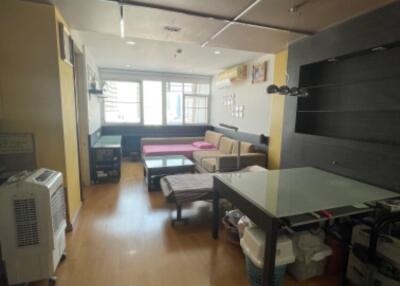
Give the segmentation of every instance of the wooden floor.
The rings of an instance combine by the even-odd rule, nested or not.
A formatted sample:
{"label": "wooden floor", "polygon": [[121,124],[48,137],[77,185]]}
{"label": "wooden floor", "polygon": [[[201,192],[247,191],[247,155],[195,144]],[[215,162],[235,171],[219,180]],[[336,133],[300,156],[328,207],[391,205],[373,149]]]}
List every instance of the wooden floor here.
{"label": "wooden floor", "polygon": [[[58,286],[109,286],[113,285],[168,286],[248,286],[244,265],[244,259],[240,247],[232,244],[223,236],[217,241],[212,239],[210,233],[211,214],[209,204],[205,203],[197,204],[182,213],[192,218],[189,225],[172,228],[170,224],[171,211],[166,205],[161,192],[148,193],[144,183],[142,165],[138,163],[124,162],[121,181],[115,184],[106,184],[96,185],[85,190],[85,201],[74,231],[67,235],[67,245],[68,257],[57,269]],[[336,279],[315,279],[301,284],[308,286],[321,285],[326,286],[337,285]],[[285,281],[286,286],[299,285],[288,276]]]}

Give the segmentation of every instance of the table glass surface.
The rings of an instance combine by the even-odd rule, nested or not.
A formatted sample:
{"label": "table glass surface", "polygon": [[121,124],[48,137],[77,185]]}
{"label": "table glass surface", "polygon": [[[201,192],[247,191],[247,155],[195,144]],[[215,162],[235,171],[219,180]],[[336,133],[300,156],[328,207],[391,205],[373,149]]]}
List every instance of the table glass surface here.
{"label": "table glass surface", "polygon": [[361,204],[400,196],[400,194],[366,184],[344,177],[310,167],[300,168],[278,170],[270,170],[254,172],[230,173],[220,174],[216,175],[223,183],[246,199],[251,202],[265,212],[276,217],[281,218],[294,215],[298,215],[317,211]]}
{"label": "table glass surface", "polygon": [[145,165],[146,163],[147,168],[159,168],[172,167],[193,166],[194,164],[191,160],[186,157],[182,155],[168,155],[166,156],[150,156],[144,157]]}
{"label": "table glass surface", "polygon": [[101,136],[96,143],[95,142],[94,148],[120,148],[121,146],[121,136]]}

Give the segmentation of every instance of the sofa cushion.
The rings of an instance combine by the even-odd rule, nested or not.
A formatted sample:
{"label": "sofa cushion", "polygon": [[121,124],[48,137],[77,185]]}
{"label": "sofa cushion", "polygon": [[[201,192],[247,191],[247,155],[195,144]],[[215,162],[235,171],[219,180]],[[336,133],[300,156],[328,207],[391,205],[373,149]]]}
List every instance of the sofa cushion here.
{"label": "sofa cushion", "polygon": [[224,154],[231,154],[233,147],[235,143],[235,140],[231,139],[227,137],[222,137],[219,144],[218,149],[220,151]]}
{"label": "sofa cushion", "polygon": [[195,162],[201,165],[203,159],[208,158],[214,158],[222,154],[221,153],[219,150],[208,150],[206,151],[197,151],[193,152],[193,158]]}
{"label": "sofa cushion", "polygon": [[220,140],[223,135],[223,134],[208,130],[205,134],[204,140],[209,143],[212,144],[216,147],[220,146],[219,145]]}
{"label": "sofa cushion", "polygon": [[215,146],[212,144],[206,141],[195,141],[197,142],[193,142],[192,144],[195,148],[200,149],[215,149]]}
{"label": "sofa cushion", "polygon": [[[256,152],[255,151],[254,145],[250,143],[246,142],[241,142],[241,149],[240,147],[241,154],[252,153]],[[236,140],[232,150],[232,154],[237,154],[238,143]]]}
{"label": "sofa cushion", "polygon": [[217,158],[215,157],[213,158],[204,158],[201,165],[206,171],[211,173],[216,172],[216,170]]}

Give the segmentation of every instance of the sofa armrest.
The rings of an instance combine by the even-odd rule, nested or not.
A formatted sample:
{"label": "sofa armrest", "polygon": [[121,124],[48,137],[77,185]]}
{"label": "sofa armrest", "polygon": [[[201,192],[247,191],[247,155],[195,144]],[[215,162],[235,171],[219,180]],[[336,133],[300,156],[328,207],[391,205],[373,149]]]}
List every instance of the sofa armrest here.
{"label": "sofa armrest", "polygon": [[153,138],[149,137],[147,138],[142,138],[141,141],[141,146],[146,145],[150,145],[169,144],[190,144],[197,141],[203,141],[205,137],[165,137]]}
{"label": "sofa armrest", "polygon": [[[266,155],[262,153],[247,153],[245,154],[241,154],[240,159],[240,169],[242,169],[249,166],[256,165],[266,168]],[[216,165],[216,169],[220,172],[224,172],[236,170],[237,164],[237,156],[233,154],[228,154],[230,155],[221,155],[217,157]]]}

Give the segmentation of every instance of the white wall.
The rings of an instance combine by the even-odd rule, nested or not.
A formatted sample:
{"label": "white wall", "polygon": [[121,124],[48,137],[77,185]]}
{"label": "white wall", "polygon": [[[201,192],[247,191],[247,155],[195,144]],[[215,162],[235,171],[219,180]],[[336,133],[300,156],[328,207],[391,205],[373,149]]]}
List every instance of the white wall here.
{"label": "white wall", "polygon": [[[89,94],[87,84],[81,88],[82,89],[80,93],[81,99],[80,105],[81,105],[83,114],[80,114],[81,118],[80,119],[84,121],[83,124],[88,125],[83,129],[87,129],[88,134],[91,134],[102,126],[102,99],[96,96]],[[84,74],[80,76],[82,76],[81,81],[86,83],[89,81],[88,74],[88,66],[96,75],[97,79],[101,79],[98,67],[92,55],[83,43],[78,32],[73,29],[71,33],[75,44],[77,45],[79,49],[83,54],[83,60],[81,70]]]}
{"label": "white wall", "polygon": [[[273,84],[274,64],[275,59],[274,55],[265,55],[253,61],[247,62],[248,76],[245,81],[234,83],[229,88],[219,89],[216,86],[216,82],[217,76],[214,76],[212,84],[211,110],[210,115],[210,123],[215,126],[219,125],[221,123],[229,124],[239,127],[239,131],[252,133],[269,135],[271,110],[271,96],[266,93],[266,89],[268,85]],[[268,61],[267,72],[267,82],[252,84],[252,67],[254,63],[258,63],[264,61]],[[236,94],[236,104],[245,106],[243,118],[234,118],[231,113],[231,107],[223,105],[223,100],[225,95]]]}
{"label": "white wall", "polygon": [[[102,123],[102,99],[94,95],[92,95],[88,93],[88,114],[89,134],[91,134],[101,127]],[[99,71],[97,66],[93,58],[86,48],[85,51],[86,64],[92,69],[96,75],[97,79],[100,79]]]}

